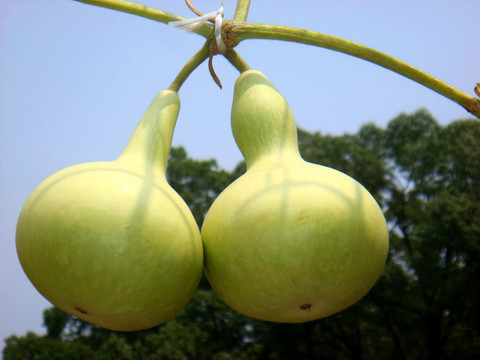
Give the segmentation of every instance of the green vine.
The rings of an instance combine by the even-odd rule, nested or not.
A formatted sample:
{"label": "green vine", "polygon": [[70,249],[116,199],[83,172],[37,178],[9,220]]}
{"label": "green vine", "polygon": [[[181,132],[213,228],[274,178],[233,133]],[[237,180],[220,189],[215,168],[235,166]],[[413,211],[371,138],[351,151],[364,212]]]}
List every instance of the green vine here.
{"label": "green vine", "polygon": [[250,0],[238,0],[233,20],[243,22],[241,21],[246,21],[247,18],[250,5]]}
{"label": "green vine", "polygon": [[[148,6],[124,0],[73,0],[75,1],[111,9],[135,15],[156,21],[167,24],[172,21],[183,20],[186,18]],[[213,25],[209,23],[205,23],[194,31],[192,31],[208,39],[212,38],[214,31]]]}
{"label": "green vine", "polygon": [[467,111],[480,118],[480,99],[471,96],[422,71],[407,64],[397,59],[373,49],[339,38],[312,31],[283,26],[261,24],[229,22],[224,28],[225,37],[227,46],[232,47],[238,45],[241,41],[249,39],[269,39],[280,40],[299,43],[321,47],[340,52],[374,63],[406,77],[416,82],[425,86],[464,107]]}
{"label": "green vine", "polygon": [[206,41],[203,47],[187,62],[178,74],[168,89],[173,91],[178,92],[180,88],[191,73],[205,60],[209,57],[210,53],[210,41]]}
{"label": "green vine", "polygon": [[[280,40],[316,46],[344,53],[373,63],[397,73],[425,86],[462,106],[469,112],[480,119],[480,99],[455,88],[436,78],[397,59],[373,49],[336,37],[298,28],[274,25],[250,23],[246,21],[251,0],[238,0],[233,21],[224,21],[223,30],[223,38],[229,50],[224,56],[240,71],[248,70],[248,65],[241,59],[237,53],[230,51],[242,41],[250,39],[261,39]],[[147,6],[123,0],[74,0],[76,1],[121,11],[164,23],[177,20],[184,20],[182,17]],[[214,37],[214,28],[212,24],[206,23],[192,31],[211,41]],[[189,76],[185,72],[182,76]]]}
{"label": "green vine", "polygon": [[241,73],[250,69],[250,68],[246,62],[242,59],[234,49],[228,49],[225,55],[224,55],[231,64]]}

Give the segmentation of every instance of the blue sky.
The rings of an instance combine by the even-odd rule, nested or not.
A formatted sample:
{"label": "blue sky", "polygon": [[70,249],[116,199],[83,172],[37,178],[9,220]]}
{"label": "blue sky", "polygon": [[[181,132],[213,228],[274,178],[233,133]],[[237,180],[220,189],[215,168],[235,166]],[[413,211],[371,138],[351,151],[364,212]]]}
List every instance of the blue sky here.
{"label": "blue sky", "polygon": [[[203,45],[203,38],[142,18],[68,0],[0,0],[0,313],[0,335],[2,339],[13,333],[23,335],[29,330],[42,333],[42,311],[50,305],[32,286],[22,271],[15,253],[15,228],[17,216],[26,198],[41,181],[62,168],[83,162],[113,160],[119,155],[144,111],[156,93],[167,88],[182,66]],[[315,0],[252,0],[249,21],[300,27],[344,38],[376,49],[398,58],[470,94],[476,82],[480,82],[480,2],[476,0]],[[265,73],[288,99],[300,128],[327,134],[355,133],[367,121],[382,126],[401,112],[412,112],[424,106],[442,125],[470,116],[464,109],[447,99],[399,75],[359,59],[320,48],[277,41],[251,40],[240,44],[236,49],[250,66]],[[229,115],[234,81],[239,73],[225,60],[217,55],[214,59],[215,69],[224,86],[222,91],[212,82],[205,63],[188,79],[180,91],[182,105],[173,140],[173,146],[183,145],[191,157],[199,159],[216,158],[221,167],[230,170],[242,159],[230,131]],[[141,2],[188,18],[193,16],[181,0],[150,0]],[[221,1],[194,0],[194,4],[203,12],[216,11]],[[226,17],[231,19],[235,6],[234,0],[225,0]]]}

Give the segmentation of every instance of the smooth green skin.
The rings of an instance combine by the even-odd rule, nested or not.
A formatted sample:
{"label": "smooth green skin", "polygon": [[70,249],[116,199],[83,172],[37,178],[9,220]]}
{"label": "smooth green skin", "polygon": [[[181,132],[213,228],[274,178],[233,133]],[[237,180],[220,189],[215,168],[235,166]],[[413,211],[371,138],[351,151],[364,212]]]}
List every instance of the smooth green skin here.
{"label": "smooth green skin", "polygon": [[16,242],[18,257],[26,274],[38,291],[57,307],[82,319],[108,329],[119,331],[136,331],[159,325],[176,315],[191,298],[199,283],[203,268],[203,251],[199,230],[189,209],[180,197],[167,183],[165,173],[173,132],[180,106],[178,93],[165,90],[157,95],[145,113],[121,156],[116,161],[86,163],[64,169],[47,178],[31,194],[24,205],[17,223]]}
{"label": "smooth green skin", "polygon": [[237,311],[253,318],[275,322],[298,323],[322,318],[338,312],[355,303],[369,291],[381,274],[387,257],[389,236],[386,221],[377,203],[362,185],[347,175],[330,168],[305,162],[299,155],[295,121],[287,102],[267,78],[257,71],[247,71],[237,79],[232,108],[232,128],[235,139],[246,160],[247,172],[221,193],[207,213],[202,229],[205,257],[205,272],[214,290],[224,302]]}

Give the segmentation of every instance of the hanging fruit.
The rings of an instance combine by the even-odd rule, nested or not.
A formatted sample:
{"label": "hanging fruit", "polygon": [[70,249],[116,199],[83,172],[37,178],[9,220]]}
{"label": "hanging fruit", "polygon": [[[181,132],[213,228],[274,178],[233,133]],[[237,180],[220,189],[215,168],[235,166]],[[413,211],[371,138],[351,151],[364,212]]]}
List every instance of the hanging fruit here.
{"label": "hanging fruit", "polygon": [[330,168],[305,162],[299,154],[295,121],[288,103],[270,81],[261,72],[249,70],[240,75],[236,82],[231,114],[232,130],[237,144],[245,158],[247,171],[220,194],[207,213],[202,229],[205,257],[205,272],[214,290],[225,303],[239,312],[254,318],[268,321],[294,323],[310,321],[328,316],[344,309],[361,299],[373,286],[382,272],[387,257],[389,236],[386,221],[378,204],[363,186],[349,176]]}
{"label": "hanging fruit", "polygon": [[180,311],[190,299],[198,286],[202,274],[203,254],[201,239],[197,225],[188,207],[166,181],[166,170],[172,137],[180,106],[178,93],[166,89],[156,96],[143,116],[120,157],[115,161],[86,163],[63,169],[43,181],[30,195],[23,207],[17,223],[16,244],[20,262],[27,276],[40,293],[59,308],[84,320],[112,330],[129,331],[150,328],[168,320]]}

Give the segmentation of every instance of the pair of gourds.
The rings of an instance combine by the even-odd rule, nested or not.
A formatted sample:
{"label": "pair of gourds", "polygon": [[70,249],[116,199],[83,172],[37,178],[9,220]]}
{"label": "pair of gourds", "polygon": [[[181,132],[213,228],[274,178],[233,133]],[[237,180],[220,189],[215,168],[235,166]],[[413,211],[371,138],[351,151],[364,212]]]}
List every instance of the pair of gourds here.
{"label": "pair of gourds", "polygon": [[246,161],[247,171],[221,193],[208,211],[200,232],[187,205],[167,183],[166,170],[171,141],[180,106],[178,93],[168,90],[162,91],[154,99],[140,121],[121,156],[116,161],[87,163],[64,169],[48,178],[37,187],[26,201],[18,220],[16,238],[17,252],[24,271],[39,292],[57,307],[82,319],[108,329],[126,331],[145,329],[163,323],[178,313],[193,296],[204,270],[215,292],[232,308],[250,317],[274,322],[304,322],[328,316],[353,304],[367,293],[382,272],[388,251],[388,229],[381,210],[370,194],[355,180],[333,169],[305,162],[299,155],[295,121],[287,101],[262,73],[250,70],[241,74],[236,82],[231,117],[233,135]]}

